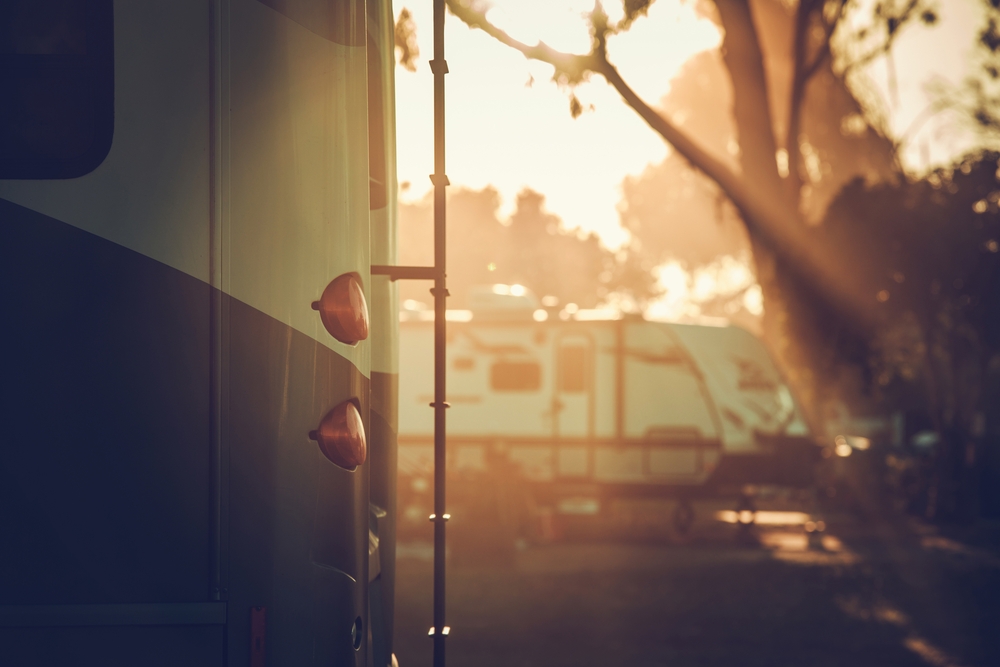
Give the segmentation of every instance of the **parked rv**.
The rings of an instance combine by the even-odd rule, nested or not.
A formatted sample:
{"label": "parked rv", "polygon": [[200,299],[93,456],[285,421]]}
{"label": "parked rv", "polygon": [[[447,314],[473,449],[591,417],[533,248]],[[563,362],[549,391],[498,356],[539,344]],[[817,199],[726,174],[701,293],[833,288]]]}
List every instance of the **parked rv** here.
{"label": "parked rv", "polygon": [[[456,476],[486,473],[497,464],[513,467],[538,504],[557,506],[561,501],[588,496],[605,500],[624,495],[653,495],[689,499],[696,496],[726,494],[736,498],[746,485],[809,486],[819,449],[801,410],[760,340],[739,326],[704,326],[656,322],[599,311],[541,309],[522,287],[495,286],[490,292],[469,295],[473,310],[448,312],[448,470]],[[432,315],[411,305],[400,317],[399,475],[420,488],[432,472]]]}

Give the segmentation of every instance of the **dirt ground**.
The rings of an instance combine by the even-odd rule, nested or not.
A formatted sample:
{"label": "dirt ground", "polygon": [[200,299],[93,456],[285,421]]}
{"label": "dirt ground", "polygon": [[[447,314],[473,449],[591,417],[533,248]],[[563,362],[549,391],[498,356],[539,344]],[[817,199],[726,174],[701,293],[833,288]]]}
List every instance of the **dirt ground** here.
{"label": "dirt ground", "polygon": [[[479,533],[455,527],[448,572],[448,665],[473,667],[649,665],[694,666],[951,666],[1000,665],[1000,558],[995,550],[959,541],[931,527],[903,517],[861,519],[848,513],[818,515],[798,507],[760,508],[759,524],[749,533],[737,526],[723,504],[697,503],[698,520],[689,536],[680,538],[668,528],[671,506],[664,502],[617,507],[600,518],[577,517],[544,540],[500,548],[488,525]],[[395,651],[401,667],[431,666],[431,554],[429,530],[425,540],[412,538],[399,546]],[[825,522],[825,533],[810,541],[805,522]]]}

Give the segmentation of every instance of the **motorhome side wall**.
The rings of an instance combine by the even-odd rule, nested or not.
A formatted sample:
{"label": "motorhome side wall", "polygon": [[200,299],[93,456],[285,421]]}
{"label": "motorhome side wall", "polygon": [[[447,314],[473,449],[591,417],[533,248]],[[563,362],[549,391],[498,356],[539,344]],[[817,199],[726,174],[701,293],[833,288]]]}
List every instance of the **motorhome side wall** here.
{"label": "motorhome side wall", "polygon": [[[665,490],[707,483],[732,490],[746,484],[808,484],[816,447],[799,408],[761,341],[741,328],[656,323],[640,320],[494,321],[449,322],[449,464],[452,471],[485,471],[489,455],[500,455],[518,465],[525,479],[536,482],[590,482]],[[430,322],[402,323],[403,367],[401,371],[401,473],[428,476],[431,468],[431,353]]]}
{"label": "motorhome side wall", "polygon": [[[372,340],[346,345],[329,336],[311,305],[336,276],[354,272],[371,297],[365,3],[268,0],[82,0],[73,3],[26,0],[5,4],[3,19],[23,15],[66,33],[57,12],[96,11],[107,25],[86,34],[86,49],[66,52],[0,50],[3,114],[21,97],[30,105],[83,89],[72,76],[47,77],[61,62],[84,68],[99,50],[109,58],[100,79],[111,87],[107,143],[86,170],[54,174],[5,173],[0,181],[0,279],[11,359],[5,367],[0,501],[5,548],[0,549],[0,663],[23,665],[249,665],[256,645],[270,664],[364,664],[368,661],[369,475],[376,456],[352,472],[327,460],[308,435],[333,406],[356,400],[368,432]],[[23,114],[27,135],[38,137],[36,122],[57,142],[75,127],[45,127],[45,114]],[[389,289],[370,300],[396,317]],[[377,371],[392,374],[392,361],[382,353]],[[392,44],[384,40],[383,61],[392,64]],[[392,346],[392,329],[377,342],[383,349]],[[389,232],[384,219],[376,248]],[[5,143],[0,162],[11,166]]]}
{"label": "motorhome side wall", "polygon": [[[719,425],[707,388],[689,357],[670,330],[661,325],[640,321],[604,321],[550,322],[449,322],[449,448],[452,470],[483,469],[491,447],[518,464],[529,479],[573,478],[620,482],[702,480],[717,460]],[[431,400],[431,331],[429,322],[405,322],[402,326],[401,418],[402,470],[425,474],[429,471],[432,418],[428,404]]]}
{"label": "motorhome side wall", "polygon": [[[398,347],[399,311],[398,284],[384,276],[371,276],[370,288],[371,336],[371,370],[369,450],[371,523],[375,540],[369,539],[369,613],[372,641],[370,662],[377,667],[389,666],[392,661],[394,629],[396,555],[398,392],[399,352]],[[391,0],[367,0],[367,42],[370,254],[371,265],[397,265],[397,198],[394,74],[395,69],[394,16]]]}
{"label": "motorhome side wall", "polygon": [[678,324],[665,325],[688,352],[700,371],[718,412],[725,452],[732,454],[752,454],[762,452],[758,434],[809,438],[811,434],[802,411],[761,340],[741,327],[712,327]]}

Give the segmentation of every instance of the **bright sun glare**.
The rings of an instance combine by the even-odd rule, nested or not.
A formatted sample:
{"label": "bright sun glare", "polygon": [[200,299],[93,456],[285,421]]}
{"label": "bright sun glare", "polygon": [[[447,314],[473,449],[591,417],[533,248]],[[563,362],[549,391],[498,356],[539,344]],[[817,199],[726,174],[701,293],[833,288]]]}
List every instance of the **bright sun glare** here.
{"label": "bright sun glare", "polygon": [[[561,217],[566,227],[597,231],[608,245],[615,248],[625,240],[616,212],[622,178],[664,158],[668,149],[599,76],[575,90],[587,111],[574,122],[569,116],[569,94],[551,81],[552,67],[526,59],[449,15],[446,25],[446,51],[450,72],[447,82],[448,173],[452,183],[477,189],[494,184],[509,208],[522,188],[530,187],[546,196],[547,208]],[[647,99],[657,102],[669,89],[669,81],[692,54],[718,45],[719,33],[712,23],[696,15],[692,3],[663,0],[654,4],[650,14],[625,37],[613,39],[609,46],[611,56],[636,90]],[[396,11],[405,6],[414,14],[422,57],[415,74],[400,72],[397,76],[399,180],[410,184],[404,199],[420,198],[429,190],[432,154],[432,80],[425,56],[432,51],[430,2],[396,1]],[[557,49],[585,53],[590,43],[584,15],[594,4],[583,0],[541,3],[530,0],[494,1],[489,17],[515,37],[528,42],[541,40]]]}
{"label": "bright sun glare", "polygon": [[[552,67],[528,59],[448,15],[446,25],[446,53],[450,72],[447,82],[447,171],[453,185],[479,189],[492,184],[502,196],[501,216],[510,215],[517,193],[527,186],[546,196],[546,208],[560,217],[565,227],[597,232],[606,245],[615,249],[628,239],[619,224],[618,209],[622,179],[664,159],[670,149],[636,115],[599,76],[575,89],[586,111],[574,121],[569,114],[569,93],[552,81]],[[669,91],[670,81],[693,54],[716,47],[721,37],[715,25],[695,13],[694,3],[677,0],[661,0],[624,36],[610,39],[609,55],[638,93],[655,103]],[[398,173],[404,202],[419,199],[430,191],[428,175],[432,170],[432,76],[425,60],[432,51],[430,2],[396,1],[395,12],[406,6],[414,16],[421,54],[416,73],[397,72]],[[530,44],[540,40],[559,50],[582,53],[589,49],[589,34],[584,15],[593,8],[592,0],[540,2],[536,0],[496,0],[487,16],[516,38]],[[687,312],[677,304],[659,309],[665,317]],[[605,4],[612,21],[620,17],[620,3]]]}
{"label": "bright sun glare", "polygon": [[[569,92],[554,84],[550,65],[529,60],[448,14],[446,24],[446,54],[450,71],[447,81],[447,172],[453,185],[472,188],[496,187],[502,198],[501,217],[509,216],[518,192],[528,186],[546,197],[546,208],[560,217],[565,227],[597,232],[607,247],[618,248],[628,239],[617,217],[623,179],[663,160],[671,149],[655,135],[599,76],[575,88],[585,112],[574,121],[569,115]],[[670,82],[690,56],[718,46],[721,36],[715,24],[697,13],[695,1],[660,0],[626,34],[609,39],[609,56],[638,94],[655,106],[670,90]],[[979,15],[968,0],[955,0],[942,6],[943,24],[935,33],[913,31],[898,39],[899,65],[893,90],[888,96],[892,130],[900,133],[926,105],[926,77],[960,77]],[[397,124],[398,170],[403,202],[420,199],[429,192],[432,167],[432,76],[426,60],[432,51],[430,1],[394,0],[396,14],[405,6],[414,16],[421,55],[415,73],[397,71]],[[583,53],[590,47],[585,14],[593,8],[593,0],[492,0],[488,16],[496,25],[527,44],[540,40],[559,50]],[[760,314],[761,300],[747,258],[726,257],[692,274],[676,262],[659,268],[660,283],[668,292],[649,312],[651,316],[672,319],[696,315],[698,300],[729,289],[743,291],[742,304],[750,314]],[[954,146],[942,149],[935,134],[949,131],[931,123],[921,139],[903,153],[904,161],[940,161],[955,153]],[[873,86],[886,96],[884,65],[875,63],[870,74]],[[928,49],[929,38],[964,44],[962,49]],[[621,15],[621,2],[603,3],[613,21]]]}

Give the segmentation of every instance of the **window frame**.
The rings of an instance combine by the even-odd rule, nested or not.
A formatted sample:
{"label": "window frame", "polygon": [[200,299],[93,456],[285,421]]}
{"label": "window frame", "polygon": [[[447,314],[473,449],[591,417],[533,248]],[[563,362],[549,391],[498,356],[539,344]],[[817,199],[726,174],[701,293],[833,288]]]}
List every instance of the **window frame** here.
{"label": "window frame", "polygon": [[[536,393],[542,390],[542,364],[536,360],[516,360],[498,359],[491,363],[489,377],[490,389],[495,392],[504,393]],[[498,369],[513,369],[517,367],[524,369],[531,368],[534,374],[533,382],[522,385],[511,382],[498,383]],[[505,375],[500,376],[505,380],[517,377],[517,372],[504,371]]]}
{"label": "window frame", "polygon": [[94,112],[93,133],[88,147],[75,155],[62,157],[0,146],[0,179],[25,180],[69,179],[79,177],[91,172],[103,162],[110,151],[114,132],[114,23],[113,0],[83,0],[86,5],[87,19],[86,30],[87,54],[30,54],[0,53],[0,71],[8,74],[0,74],[0,96],[5,96],[10,100],[18,100],[17,87],[29,77],[50,73],[86,77]]}

